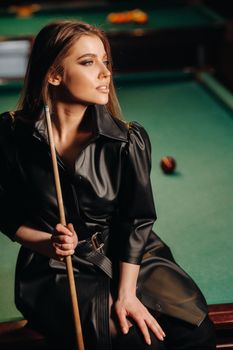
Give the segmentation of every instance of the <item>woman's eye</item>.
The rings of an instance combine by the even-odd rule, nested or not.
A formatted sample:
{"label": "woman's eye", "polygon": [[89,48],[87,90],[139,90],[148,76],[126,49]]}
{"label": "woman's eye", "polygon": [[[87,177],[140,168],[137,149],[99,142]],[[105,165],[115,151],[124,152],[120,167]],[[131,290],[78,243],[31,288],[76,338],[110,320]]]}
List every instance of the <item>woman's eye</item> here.
{"label": "woman's eye", "polygon": [[81,64],[87,66],[92,65],[93,64],[93,60],[84,60],[86,61],[82,61]]}
{"label": "woman's eye", "polygon": [[[83,60],[85,61],[81,61],[80,64],[85,66],[89,66],[94,64],[94,60]],[[110,64],[110,61],[108,60],[104,60],[103,63],[106,67],[107,66]]]}

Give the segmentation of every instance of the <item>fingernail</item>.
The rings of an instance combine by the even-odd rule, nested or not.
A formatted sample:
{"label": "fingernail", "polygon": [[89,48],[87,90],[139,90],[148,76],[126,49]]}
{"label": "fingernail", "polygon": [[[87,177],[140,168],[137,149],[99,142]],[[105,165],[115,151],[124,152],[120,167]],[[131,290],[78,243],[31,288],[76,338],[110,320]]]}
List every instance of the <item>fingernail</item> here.
{"label": "fingernail", "polygon": [[126,334],[128,333],[128,329],[127,328],[123,328],[123,333]]}
{"label": "fingernail", "polygon": [[151,345],[151,340],[149,339],[147,339],[147,344],[150,345]]}
{"label": "fingernail", "polygon": [[162,336],[160,336],[160,340],[162,340],[163,342],[164,338],[163,336]]}
{"label": "fingernail", "polygon": [[163,331],[163,335],[165,338],[166,335]]}

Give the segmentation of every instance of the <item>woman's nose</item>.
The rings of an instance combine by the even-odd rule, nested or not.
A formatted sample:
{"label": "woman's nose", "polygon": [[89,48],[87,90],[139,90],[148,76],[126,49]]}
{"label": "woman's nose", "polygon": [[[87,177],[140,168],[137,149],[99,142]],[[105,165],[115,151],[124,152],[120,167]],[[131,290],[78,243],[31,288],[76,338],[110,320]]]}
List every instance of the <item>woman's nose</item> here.
{"label": "woman's nose", "polygon": [[104,64],[102,64],[102,68],[100,72],[100,76],[102,77],[106,77],[104,78],[109,77],[111,76],[111,73],[107,66]]}

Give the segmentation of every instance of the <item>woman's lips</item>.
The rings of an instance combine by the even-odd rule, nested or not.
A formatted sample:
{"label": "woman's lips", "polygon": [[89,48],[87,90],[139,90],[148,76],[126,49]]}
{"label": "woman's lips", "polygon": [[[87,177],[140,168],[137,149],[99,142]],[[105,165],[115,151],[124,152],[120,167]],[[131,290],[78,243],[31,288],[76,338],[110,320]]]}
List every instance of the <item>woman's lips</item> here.
{"label": "woman's lips", "polygon": [[96,89],[101,92],[104,93],[109,93],[109,89],[107,85],[103,85],[96,88]]}

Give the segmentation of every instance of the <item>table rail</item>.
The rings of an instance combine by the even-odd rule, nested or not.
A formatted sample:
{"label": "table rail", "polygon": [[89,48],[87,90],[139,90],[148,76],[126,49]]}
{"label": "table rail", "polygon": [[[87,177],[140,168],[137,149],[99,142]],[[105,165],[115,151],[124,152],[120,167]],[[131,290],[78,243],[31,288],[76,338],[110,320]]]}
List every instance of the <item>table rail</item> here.
{"label": "table rail", "polygon": [[[13,321],[0,323],[0,350],[27,350],[31,349],[36,350],[49,350],[44,336],[38,332],[32,329],[28,324],[26,320],[19,320]],[[217,304],[209,305],[209,315],[214,324],[217,338],[217,349],[233,349],[233,303],[227,303],[225,304]]]}

